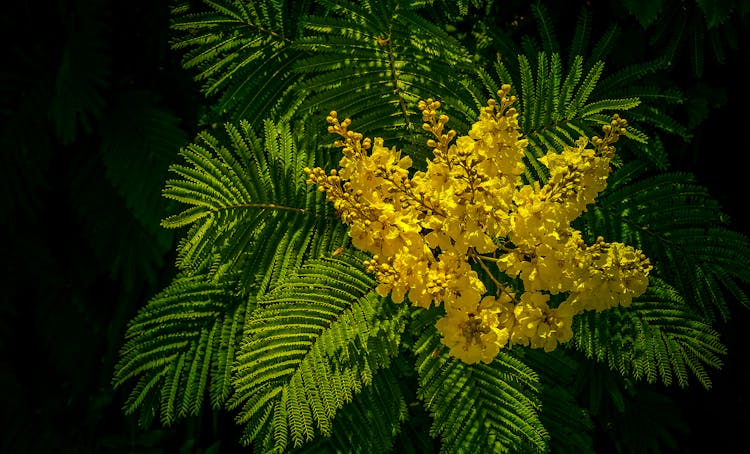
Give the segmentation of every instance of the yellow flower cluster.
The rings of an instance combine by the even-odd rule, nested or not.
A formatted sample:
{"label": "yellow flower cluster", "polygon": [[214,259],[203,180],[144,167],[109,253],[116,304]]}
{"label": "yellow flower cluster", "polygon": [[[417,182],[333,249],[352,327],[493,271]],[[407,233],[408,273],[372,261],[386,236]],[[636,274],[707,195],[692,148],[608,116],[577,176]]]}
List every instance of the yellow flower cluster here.
{"label": "yellow flower cluster", "polygon": [[[491,362],[504,346],[523,345],[550,351],[572,338],[572,317],[585,310],[600,310],[626,304],[645,291],[651,266],[648,259],[637,249],[618,243],[607,243],[600,237],[591,247],[585,244],[580,233],[569,225],[605,187],[616,140],[625,132],[626,121],[615,115],[611,123],[603,127],[604,137],[583,138],[560,153],[552,151],[539,160],[550,170],[547,183],[522,184],[526,141],[519,130],[514,96],[509,96],[510,86],[505,84],[498,93],[500,102],[490,99],[467,135],[456,137],[456,131],[444,129],[449,117],[437,114],[441,103],[430,99],[419,103],[425,130],[435,136],[426,143],[434,152],[424,171],[411,171],[412,160],[376,137],[375,141],[349,129],[350,119],[340,121],[334,111],[327,118],[329,132],[342,137],[334,143],[343,150],[339,170],[305,169],[309,184],[315,184],[334,205],[343,222],[350,224],[350,236],[355,247],[373,254],[364,264],[377,277],[377,292],[399,304],[407,297],[411,304],[425,308],[442,305],[446,314],[435,324],[452,355],[468,363]],[[489,295],[478,271],[495,286],[495,295]],[[562,302],[550,308],[550,300]],[[487,264],[498,267],[493,274]]]}

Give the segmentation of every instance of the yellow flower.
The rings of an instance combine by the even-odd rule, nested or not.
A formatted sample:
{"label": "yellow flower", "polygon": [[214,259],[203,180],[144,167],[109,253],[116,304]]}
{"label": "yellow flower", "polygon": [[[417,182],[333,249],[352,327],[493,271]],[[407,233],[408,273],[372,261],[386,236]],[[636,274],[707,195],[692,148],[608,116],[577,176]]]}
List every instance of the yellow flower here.
{"label": "yellow flower", "polygon": [[480,362],[489,363],[495,358],[506,341],[502,339],[502,334],[499,326],[497,303],[494,297],[488,296],[470,307],[462,305],[460,309],[447,309],[445,316],[436,322],[436,327],[442,334],[441,342],[450,348],[450,354],[469,364]]}
{"label": "yellow flower", "polygon": [[[572,317],[584,310],[602,310],[618,305],[626,305],[646,290],[651,264],[641,251],[619,243],[607,243],[601,238],[589,247],[570,225],[605,187],[616,140],[624,132],[625,121],[616,116],[604,129],[605,137],[582,138],[559,153],[552,151],[538,160],[549,169],[549,178],[543,183],[523,184],[525,148],[529,145],[520,130],[510,85],[503,85],[498,93],[499,101],[489,100],[466,135],[447,130],[448,116],[438,114],[440,103],[433,100],[420,101],[424,129],[435,136],[426,143],[433,153],[424,170],[411,171],[412,160],[395,148],[387,148],[380,137],[373,140],[349,129],[350,119],[339,121],[335,111],[328,115],[329,131],[341,137],[335,144],[341,148],[340,170],[305,169],[308,184],[316,184],[346,223],[354,246],[374,255],[364,263],[367,271],[376,275],[377,293],[398,303],[408,299],[410,304],[427,309],[442,304],[446,314],[436,325],[453,355],[468,363],[489,362],[507,345],[523,345],[550,351],[572,338]],[[486,296],[487,289],[477,273],[479,269],[492,280],[499,296]],[[556,308],[549,308],[550,294],[568,298]],[[486,264],[494,261],[501,275],[495,276]]]}

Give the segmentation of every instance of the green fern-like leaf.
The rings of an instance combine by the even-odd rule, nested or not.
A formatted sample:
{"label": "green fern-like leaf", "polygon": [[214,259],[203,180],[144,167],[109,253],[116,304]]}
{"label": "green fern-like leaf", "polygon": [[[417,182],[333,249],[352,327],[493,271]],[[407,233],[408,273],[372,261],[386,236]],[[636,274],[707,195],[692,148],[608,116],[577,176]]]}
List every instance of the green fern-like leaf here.
{"label": "green fern-like leaf", "polygon": [[298,35],[298,20],[309,13],[311,6],[309,1],[277,1],[247,2],[240,0],[205,0],[205,9],[197,11],[187,2],[175,6],[172,11],[172,27],[177,33],[172,44],[174,49],[184,52],[183,67],[196,71],[195,79],[203,84],[202,91],[214,101],[212,114],[206,119],[207,123],[245,120],[256,125],[271,116],[279,118],[281,113],[291,105],[298,103],[302,93],[296,90],[300,77],[291,70],[295,61],[303,55],[292,47],[293,39]]}
{"label": "green fern-like leaf", "polygon": [[303,168],[308,164],[309,156],[297,147],[289,126],[265,123],[265,142],[259,139],[249,123],[242,121],[238,128],[227,123],[226,133],[218,137],[205,132],[199,135],[198,140],[181,150],[185,164],[171,166],[172,171],[182,178],[169,180],[164,193],[166,197],[189,205],[185,210],[164,220],[162,225],[173,228],[193,224],[178,248],[178,266],[191,272],[225,273],[240,269],[247,286],[252,287],[257,283],[265,286],[291,268],[298,266],[306,253],[316,256],[333,250],[342,242],[345,231],[340,223],[333,217],[322,196],[308,188]]}
{"label": "green fern-like leaf", "polygon": [[148,303],[129,324],[124,345],[114,378],[114,386],[121,387],[127,382],[135,381],[125,407],[126,414],[141,410],[142,421],[148,421],[158,411],[162,423],[169,425],[178,418],[198,414],[201,410],[207,393],[213,408],[220,408],[229,396],[231,388],[231,368],[247,314],[254,306],[251,300],[228,290],[237,286],[237,279],[225,278],[214,280],[206,276],[180,277]]}
{"label": "green fern-like leaf", "polygon": [[712,383],[705,367],[719,368],[722,363],[720,356],[726,354],[726,349],[720,341],[718,333],[700,317],[690,310],[675,289],[653,277],[646,294],[627,308],[617,308],[599,313],[589,312],[576,317],[574,331],[574,342],[586,355],[604,362],[624,376],[632,376],[637,379],[646,379],[650,384],[659,380],[668,385],[675,381],[682,387],[687,387],[691,374],[707,389]]}
{"label": "green fern-like leaf", "polygon": [[404,446],[395,445],[396,436],[401,427],[401,422],[407,417],[406,402],[399,386],[399,377],[393,367],[380,369],[373,377],[372,383],[365,387],[336,413],[330,438],[316,438],[313,442],[291,452],[318,454],[327,453],[360,452],[387,453],[395,450],[402,451]]}
{"label": "green fern-like leaf", "polygon": [[50,102],[49,114],[54,123],[57,136],[63,144],[70,144],[76,139],[80,131],[89,132],[93,129],[94,123],[102,114],[105,103],[102,92],[109,85],[110,63],[104,18],[106,14],[100,3],[89,3],[81,2],[77,7],[77,14],[66,15],[67,38],[55,79],[55,92]]}
{"label": "green fern-like leaf", "polygon": [[419,379],[418,395],[434,419],[431,434],[441,439],[445,452],[510,452],[543,451],[547,448],[548,434],[539,417],[540,408],[538,375],[509,352],[503,352],[490,364],[468,365],[444,353],[436,355],[442,349],[437,331],[432,325],[436,318],[433,312],[419,317],[416,324],[422,334],[415,344],[416,361],[415,365]]}
{"label": "green fern-like leaf", "polygon": [[545,5],[540,2],[530,5],[531,12],[535,19],[536,20],[540,37],[543,44],[543,48],[548,49],[550,52],[559,53],[559,41],[556,35],[556,28],[552,21]]}
{"label": "green fern-like leaf", "polygon": [[538,373],[541,386],[541,420],[550,437],[548,445],[556,452],[565,453],[595,453],[593,437],[594,425],[587,409],[581,407],[575,392],[575,386],[580,370],[579,358],[574,357],[568,353],[566,349],[558,349],[552,352],[545,352],[535,349],[513,349],[524,363]]}
{"label": "green fern-like leaf", "polygon": [[106,168],[106,175],[113,185],[123,196],[132,213],[144,226],[151,227],[153,233],[161,237],[167,236],[168,247],[172,246],[170,232],[159,228],[159,222],[167,213],[167,200],[160,196],[160,191],[166,178],[169,165],[175,161],[180,148],[188,143],[187,134],[179,127],[179,119],[172,113],[157,105],[158,96],[154,93],[145,91],[128,91],[119,97],[111,113],[104,116],[102,120],[102,155]]}
{"label": "green fern-like leaf", "polygon": [[687,303],[710,321],[719,316],[725,319],[729,317],[727,295],[731,296],[750,308],[750,302],[741,287],[750,281],[745,271],[750,263],[750,240],[740,233],[730,229],[718,203],[710,197],[706,189],[697,183],[692,175],[681,173],[668,173],[631,180],[644,171],[641,166],[638,172],[611,175],[609,188],[600,197],[596,205],[587,211],[583,218],[592,237],[599,235],[640,248],[654,261],[657,275],[676,287]]}
{"label": "green fern-like leaf", "polygon": [[410,1],[390,0],[385,2],[370,2],[326,1],[320,2],[331,9],[334,15],[309,17],[305,22],[306,36],[297,42],[295,48],[308,52],[310,56],[299,61],[295,70],[308,77],[303,87],[313,94],[300,105],[299,111],[310,114],[314,123],[306,128],[311,129],[333,109],[341,116],[354,118],[358,129],[390,141],[403,139],[414,142],[413,135],[421,131],[421,115],[417,109],[417,102],[422,99],[442,97],[447,108],[465,112],[469,110],[457,100],[450,102],[452,91],[458,87],[459,71],[469,63],[468,53],[454,38],[419,15],[419,10]]}
{"label": "green fern-like leaf", "polygon": [[317,432],[330,437],[335,413],[372,381],[376,371],[388,365],[392,357],[398,353],[399,334],[403,329],[404,309],[373,294],[374,281],[360,269],[361,258],[344,256],[310,261],[259,300],[260,308],[249,321],[248,334],[237,358],[234,383],[237,387],[230,406],[241,408],[237,421],[245,424],[244,442],[258,444],[267,449],[285,450],[288,443],[296,447],[313,440]]}
{"label": "green fern-like leaf", "polygon": [[[115,378],[118,387],[131,380],[137,380],[126,407],[130,413],[141,407],[144,413],[153,412],[153,405],[159,405],[162,422],[169,423],[180,417],[196,413],[201,405],[203,393],[210,387],[212,404],[217,407],[225,403],[230,387],[229,374],[246,316],[253,307],[249,302],[267,286],[302,263],[304,257],[329,253],[343,242],[344,231],[316,192],[307,190],[303,171],[306,155],[298,151],[289,127],[266,123],[264,143],[257,137],[248,123],[243,122],[239,129],[227,124],[225,134],[218,138],[203,132],[196,141],[180,151],[187,163],[172,166],[172,171],[182,178],[168,181],[165,196],[189,206],[185,210],[164,220],[164,225],[170,227],[192,226],[178,249],[181,277],[163,293],[154,297],[130,327]],[[210,367],[214,378],[206,383],[205,374]],[[202,371],[199,380],[196,371]]]}

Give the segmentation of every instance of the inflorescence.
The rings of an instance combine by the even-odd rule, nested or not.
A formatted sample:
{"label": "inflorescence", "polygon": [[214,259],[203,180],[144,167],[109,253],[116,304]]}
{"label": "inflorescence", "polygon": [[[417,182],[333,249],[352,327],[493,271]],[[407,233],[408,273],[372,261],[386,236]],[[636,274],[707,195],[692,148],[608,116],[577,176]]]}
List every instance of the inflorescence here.
{"label": "inflorescence", "polygon": [[[424,120],[423,128],[435,137],[426,142],[433,152],[425,171],[410,171],[413,161],[394,148],[386,148],[379,137],[373,140],[349,129],[350,119],[339,121],[335,110],[327,117],[328,131],[341,137],[334,143],[343,150],[339,170],[305,169],[308,184],[316,184],[349,226],[353,246],[373,254],[364,264],[367,271],[376,274],[378,293],[399,303],[406,299],[412,304],[425,308],[442,305],[446,314],[435,324],[452,355],[468,363],[491,362],[504,346],[523,345],[550,351],[572,338],[572,317],[586,310],[600,311],[619,305],[625,306],[646,290],[651,264],[643,252],[621,243],[607,243],[600,236],[593,245],[586,245],[580,233],[569,226],[605,187],[617,139],[626,133],[626,121],[615,115],[610,124],[603,126],[603,137],[582,138],[559,153],[551,151],[540,160],[550,172],[547,183],[523,184],[525,140],[520,131],[510,85],[503,85],[498,94],[500,102],[490,99],[467,135],[459,137],[454,130],[444,131],[449,118],[438,113],[440,103],[431,99],[418,103]],[[489,295],[485,282],[494,290]]]}

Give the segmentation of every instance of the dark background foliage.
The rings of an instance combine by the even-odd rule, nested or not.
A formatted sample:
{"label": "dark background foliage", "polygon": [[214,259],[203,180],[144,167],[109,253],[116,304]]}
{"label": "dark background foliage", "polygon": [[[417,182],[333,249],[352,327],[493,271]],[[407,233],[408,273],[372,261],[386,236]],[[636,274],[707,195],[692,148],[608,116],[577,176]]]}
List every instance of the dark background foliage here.
{"label": "dark background foliage", "polygon": [[[168,428],[141,429],[120,410],[125,398],[110,387],[112,372],[126,323],[146,300],[171,280],[175,237],[157,226],[170,207],[159,195],[168,164],[198,130],[204,101],[170,45],[168,2],[60,0],[56,2],[18,2],[4,5],[0,22],[4,52],[0,74],[0,126],[3,263],[0,315],[0,452],[232,452],[239,439],[231,415],[207,410],[202,417],[179,422]],[[725,209],[737,231],[750,232],[746,217],[748,140],[746,118],[750,55],[748,43],[748,7],[737,1],[715,2],[727,11],[723,23],[703,15],[694,1],[628,2],[593,1],[545,2],[563,31],[572,27],[579,8],[586,4],[600,21],[619,21],[627,44],[621,50],[623,60],[642,60],[659,51],[647,40],[673,15],[684,14],[698,25],[689,26],[665,78],[688,94],[689,100],[678,113],[693,132],[690,138],[669,138],[667,145],[673,168],[693,172]],[[678,436],[679,452],[721,452],[745,443],[750,381],[745,334],[750,317],[745,307],[731,306],[732,320],[716,323],[729,350],[724,367],[713,374],[714,388],[655,389],[675,399],[687,430]],[[488,12],[508,16],[501,21],[522,31],[530,19],[526,2],[500,2]],[[711,29],[718,29],[724,55],[711,49]],[[691,59],[691,39],[704,49],[703,58]],[[607,452],[608,429],[601,426],[601,451]],[[468,31],[468,22],[457,22],[458,32]],[[648,417],[649,407],[634,409]]]}

